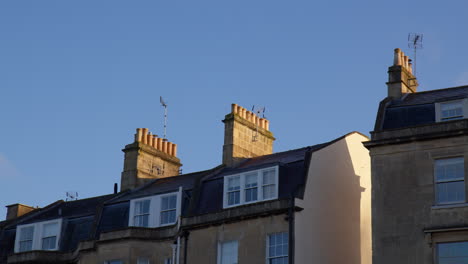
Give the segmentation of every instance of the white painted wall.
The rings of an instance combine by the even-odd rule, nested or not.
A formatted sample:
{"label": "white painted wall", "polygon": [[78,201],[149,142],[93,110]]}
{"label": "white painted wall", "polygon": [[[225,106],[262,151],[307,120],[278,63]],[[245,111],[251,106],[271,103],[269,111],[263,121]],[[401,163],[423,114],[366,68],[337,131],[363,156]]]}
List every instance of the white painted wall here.
{"label": "white painted wall", "polygon": [[370,264],[372,259],[371,224],[371,193],[370,170],[370,159],[368,151],[361,143],[369,139],[358,133],[351,133],[334,143],[312,154],[304,196],[304,200],[296,199],[296,205],[305,209],[300,212],[296,213],[295,238],[295,259],[298,264],[306,263],[349,264],[359,263]]}

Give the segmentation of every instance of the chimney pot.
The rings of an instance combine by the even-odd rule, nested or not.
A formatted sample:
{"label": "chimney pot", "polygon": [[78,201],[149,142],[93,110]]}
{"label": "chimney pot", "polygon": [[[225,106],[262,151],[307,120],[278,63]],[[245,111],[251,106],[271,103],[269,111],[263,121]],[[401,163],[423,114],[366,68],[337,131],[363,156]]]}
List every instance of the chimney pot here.
{"label": "chimney pot", "polygon": [[231,112],[235,114],[239,113],[238,112],[238,109],[237,104],[232,104],[231,107]]}
{"label": "chimney pot", "polygon": [[394,66],[402,65],[401,56],[401,50],[398,48],[397,47],[394,51]]}
{"label": "chimney pot", "polygon": [[142,130],[141,128],[137,128],[136,130],[136,134],[135,141],[137,142],[141,142],[142,138]]}
{"label": "chimney pot", "polygon": [[172,154],[175,158],[177,155],[177,144],[173,144],[172,147]]}
{"label": "chimney pot", "polygon": [[147,139],[148,129],[146,128],[142,128],[142,141],[140,141],[144,144],[147,144]]}
{"label": "chimney pot", "polygon": [[167,150],[167,154],[172,156],[172,144],[173,143],[169,142],[168,142],[167,146],[168,144]]}

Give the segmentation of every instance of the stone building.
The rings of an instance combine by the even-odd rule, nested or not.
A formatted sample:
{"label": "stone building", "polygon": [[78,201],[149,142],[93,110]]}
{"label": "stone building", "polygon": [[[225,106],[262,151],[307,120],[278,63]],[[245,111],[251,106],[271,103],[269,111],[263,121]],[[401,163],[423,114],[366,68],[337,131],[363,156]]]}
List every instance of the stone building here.
{"label": "stone building", "polygon": [[374,130],[371,134],[371,140],[364,145],[370,150],[372,170],[373,262],[381,264],[390,263],[409,263],[413,264],[426,263],[468,263],[468,204],[466,199],[468,167],[466,156],[468,157],[468,98],[468,86],[418,92],[416,79],[412,72],[410,61],[400,50],[396,48],[393,65],[389,69],[388,96],[380,104]]}
{"label": "stone building", "polygon": [[371,202],[370,161],[368,151],[361,143],[369,139],[356,131],[328,142],[273,154],[273,137],[268,121],[235,104],[223,121],[225,125],[223,153],[223,164],[205,171],[179,175],[180,161],[177,157],[177,145],[152,135],[145,129],[137,129],[134,142],[124,147],[125,158],[120,192],[103,196],[67,202],[61,201],[37,209],[18,204],[9,206],[7,220],[0,223],[0,263],[35,263],[170,264],[204,263],[208,264],[259,263],[371,263]]}

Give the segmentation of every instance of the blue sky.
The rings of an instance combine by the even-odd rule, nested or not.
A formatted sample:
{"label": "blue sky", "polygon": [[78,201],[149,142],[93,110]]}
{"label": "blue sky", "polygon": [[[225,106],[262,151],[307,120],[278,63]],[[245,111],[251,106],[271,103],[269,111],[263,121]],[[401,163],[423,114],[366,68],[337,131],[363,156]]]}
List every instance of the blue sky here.
{"label": "blue sky", "polygon": [[[159,103],[159,95],[168,101],[168,139],[178,144],[184,173],[211,168],[220,163],[223,140],[223,118],[230,110],[230,103],[236,103],[249,109],[253,104],[265,106],[271,129],[277,139],[273,150],[281,151],[324,142],[352,131],[359,131],[365,134],[372,130],[378,104],[386,95],[387,68],[392,63],[393,49],[399,47],[412,57],[413,53],[407,46],[408,32],[424,33],[424,48],[417,53],[417,75],[421,91],[468,84],[468,48],[466,1],[320,1],[104,1],[0,1],[0,208],[17,202],[40,207],[65,197],[65,191],[78,191],[80,198],[112,193],[114,182],[119,182],[123,164],[122,147],[132,142],[135,127],[146,127],[161,136],[163,128],[163,110]],[[0,209],[0,220],[5,218],[6,209]]]}

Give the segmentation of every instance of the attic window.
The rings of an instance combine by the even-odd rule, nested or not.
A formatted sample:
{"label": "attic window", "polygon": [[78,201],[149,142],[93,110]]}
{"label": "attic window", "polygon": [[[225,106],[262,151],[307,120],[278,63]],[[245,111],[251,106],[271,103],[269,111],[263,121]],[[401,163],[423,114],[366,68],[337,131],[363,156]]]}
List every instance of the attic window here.
{"label": "attic window", "polygon": [[130,205],[129,226],[146,227],[157,227],[171,225],[176,223],[178,215],[180,215],[181,201],[181,191],[176,192],[152,196],[131,200]]}
{"label": "attic window", "polygon": [[437,122],[441,122],[446,121],[455,120],[464,118],[464,101],[466,100],[456,100],[458,101],[453,101],[440,103],[436,103],[436,118]]}
{"label": "attic window", "polygon": [[224,177],[223,206],[223,208],[227,208],[247,204],[268,200],[275,199],[278,197],[278,166],[268,168],[251,171]]}
{"label": "attic window", "polygon": [[24,225],[18,225],[15,243],[15,253],[28,251],[35,250],[58,250],[62,220],[60,219],[53,220],[47,221]]}

